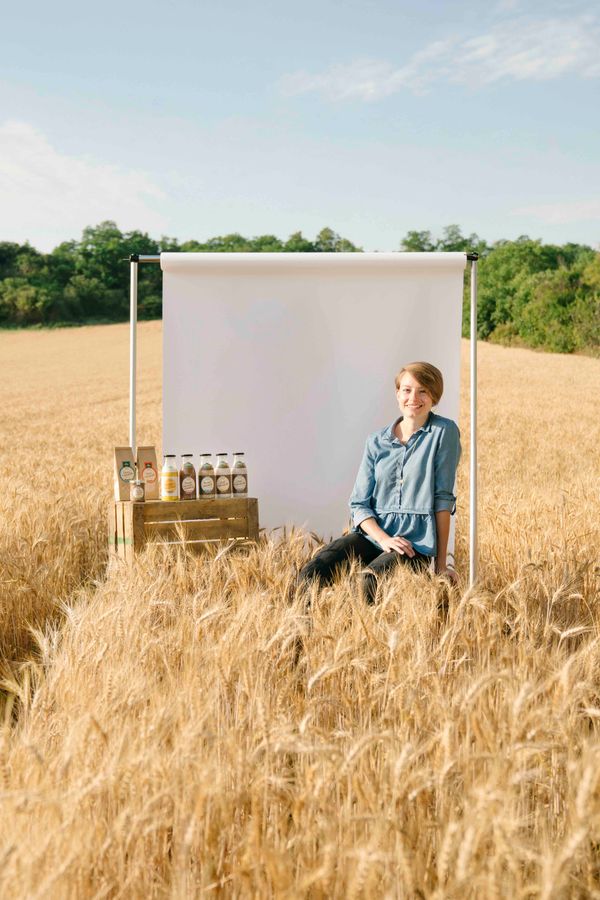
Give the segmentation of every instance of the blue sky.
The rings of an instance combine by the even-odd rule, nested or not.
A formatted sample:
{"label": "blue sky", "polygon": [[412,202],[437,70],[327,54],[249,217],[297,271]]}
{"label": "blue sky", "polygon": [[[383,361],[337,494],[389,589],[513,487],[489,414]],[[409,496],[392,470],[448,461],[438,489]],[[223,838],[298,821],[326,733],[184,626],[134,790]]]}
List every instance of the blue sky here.
{"label": "blue sky", "polygon": [[37,1],[3,9],[0,43],[0,240],[29,241],[44,251],[81,233],[83,226],[111,218],[124,230],[140,228],[152,234],[201,239],[234,231],[249,235],[272,233],[285,237],[299,228],[311,238],[326,224],[368,250],[394,250],[409,228],[439,232],[451,222],[490,240],[528,234],[546,241],[600,243],[600,7],[590,2],[457,2],[366,0],[240,3],[172,2],[118,3],[108,0],[91,13],[89,5],[62,0],[47,5]]}

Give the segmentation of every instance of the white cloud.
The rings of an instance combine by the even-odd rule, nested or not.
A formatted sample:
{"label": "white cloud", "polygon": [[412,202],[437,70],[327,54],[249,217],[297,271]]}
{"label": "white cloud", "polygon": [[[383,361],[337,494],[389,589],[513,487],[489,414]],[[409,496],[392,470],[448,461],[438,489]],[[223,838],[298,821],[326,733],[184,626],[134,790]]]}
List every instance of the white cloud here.
{"label": "white cloud", "polygon": [[105,164],[93,159],[67,155],[54,148],[44,134],[26,122],[8,121],[0,125],[0,234],[4,240],[29,241],[39,249],[48,250],[64,239],[65,233],[77,238],[84,227],[108,219],[115,220],[123,230],[138,228],[154,233],[160,232],[166,222],[154,206],[165,198],[163,193],[145,173]]}
{"label": "white cloud", "polygon": [[360,59],[348,64],[333,66],[319,74],[300,72],[283,76],[280,89],[287,95],[317,92],[331,100],[359,99],[365,101],[379,100],[407,88],[418,94],[438,81],[478,85],[492,83],[503,79],[545,81],[569,74],[585,78],[600,77],[600,26],[597,19],[588,14],[576,17],[536,19],[521,17],[503,21],[487,32],[467,39],[450,38],[428,44],[400,67],[384,60]]}
{"label": "white cloud", "polygon": [[548,224],[569,224],[596,220],[600,222],[600,199],[596,200],[591,200],[534,205],[515,209],[512,214],[516,216],[528,216]]}

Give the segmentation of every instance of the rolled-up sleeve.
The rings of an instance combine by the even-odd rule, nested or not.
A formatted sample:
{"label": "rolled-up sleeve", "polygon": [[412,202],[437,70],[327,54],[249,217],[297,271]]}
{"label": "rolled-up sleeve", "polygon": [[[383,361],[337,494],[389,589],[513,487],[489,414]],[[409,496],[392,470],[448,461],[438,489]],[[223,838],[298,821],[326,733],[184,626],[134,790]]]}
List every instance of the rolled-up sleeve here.
{"label": "rolled-up sleeve", "polygon": [[453,423],[444,429],[435,455],[434,472],[435,477],[434,492],[434,511],[449,510],[453,516],[456,509],[456,497],[454,493],[457,466],[461,455],[460,432],[457,425]]}
{"label": "rolled-up sleeve", "polygon": [[368,437],[366,443],[362,458],[352,494],[349,502],[354,526],[358,527],[361,522],[375,516],[372,504],[372,499],[375,486],[374,463],[374,450],[372,438]]}

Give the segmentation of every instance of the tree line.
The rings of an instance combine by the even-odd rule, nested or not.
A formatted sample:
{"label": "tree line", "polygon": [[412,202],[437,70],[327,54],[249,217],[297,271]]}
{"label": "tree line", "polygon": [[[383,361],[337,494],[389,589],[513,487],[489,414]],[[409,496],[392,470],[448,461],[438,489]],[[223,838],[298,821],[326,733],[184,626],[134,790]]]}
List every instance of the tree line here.
{"label": "tree line", "polygon": [[[209,239],[204,243],[192,240],[179,243],[176,239],[164,237],[157,241],[142,231],[121,232],[114,222],[109,221],[84,229],[81,240],[64,242],[48,253],[41,253],[27,243],[0,242],[0,325],[5,327],[122,321],[129,315],[128,258],[131,253],[157,254],[163,251],[205,252],[363,252],[361,248],[326,227],[312,241],[296,231],[285,241],[271,234],[248,238],[236,233]],[[478,337],[504,344],[531,347],[558,352],[581,352],[600,356],[600,254],[588,246],[574,243],[553,246],[523,235],[514,241],[499,240],[490,245],[476,234],[463,235],[458,225],[449,225],[437,239],[428,231],[409,231],[399,244],[400,251],[453,251],[478,253]],[[160,318],[162,307],[162,277],[158,266],[141,267],[139,282],[139,318]],[[469,335],[469,288],[467,271],[464,300],[463,335]]]}

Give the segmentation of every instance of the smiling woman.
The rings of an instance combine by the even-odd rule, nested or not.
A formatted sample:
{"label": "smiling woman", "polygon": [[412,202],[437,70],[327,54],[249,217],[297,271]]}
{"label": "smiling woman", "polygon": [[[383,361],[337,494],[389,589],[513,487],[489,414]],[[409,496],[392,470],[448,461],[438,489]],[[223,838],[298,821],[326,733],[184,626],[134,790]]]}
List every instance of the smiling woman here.
{"label": "smiling woman", "polygon": [[425,362],[415,362],[404,365],[395,378],[397,401],[401,415],[394,423],[368,437],[350,501],[354,528],[349,534],[330,543],[306,564],[299,574],[299,583],[317,580],[322,584],[330,583],[341,564],[354,557],[366,566],[361,579],[362,593],[368,603],[374,603],[378,577],[402,562],[417,570],[424,570],[434,556],[436,573],[453,578],[454,574],[446,565],[450,518],[457,508],[454,490],[456,471],[461,454],[460,433],[456,422],[433,413],[432,408],[440,401],[443,391],[443,375],[435,366]]}

